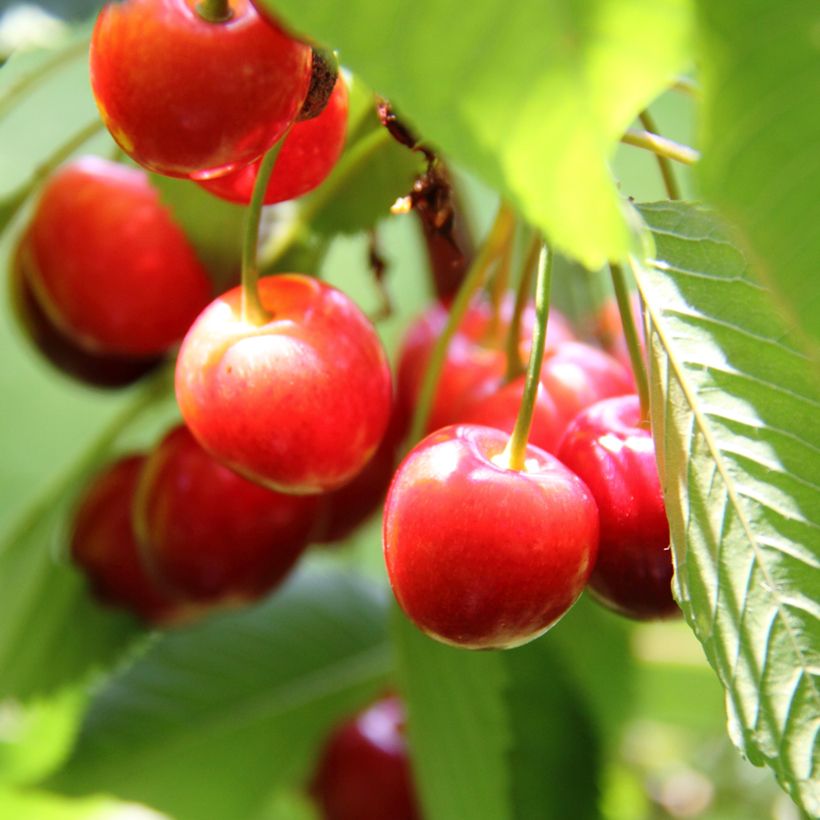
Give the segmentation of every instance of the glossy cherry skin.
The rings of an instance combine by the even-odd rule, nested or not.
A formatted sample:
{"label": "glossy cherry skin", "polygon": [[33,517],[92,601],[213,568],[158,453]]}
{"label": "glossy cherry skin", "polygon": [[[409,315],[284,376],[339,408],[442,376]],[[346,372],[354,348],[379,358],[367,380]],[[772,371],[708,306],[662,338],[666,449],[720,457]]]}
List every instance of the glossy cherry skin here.
{"label": "glossy cherry skin", "polygon": [[291,273],[264,278],[259,283],[259,296],[271,319],[258,326],[241,317],[241,288],[235,288],[213,302],[196,321],[183,342],[176,368],[176,394],[184,419],[195,436],[212,455],[250,479],[286,493],[320,493],[338,489],[357,475],[376,451],[386,429],[392,407],[392,381],[385,353],[373,326],[356,305],[340,291],[314,278]]}
{"label": "glossy cherry skin", "polygon": [[205,453],[184,425],[172,429],[150,455],[140,478],[134,505],[135,530],[146,564],[163,585],[180,597],[203,604],[242,603],[261,597],[280,583],[294,565],[307,544],[317,503],[315,498],[277,493],[246,480]]}
{"label": "glossy cherry skin", "polygon": [[[325,108],[317,117],[295,123],[285,138],[266,189],[264,203],[270,205],[302,196],[322,183],[336,164],[344,146],[348,111],[348,94],[344,79],[339,77]],[[250,203],[261,160],[226,175],[198,182],[202,187],[222,199],[241,204]]]}
{"label": "glossy cherry skin", "polygon": [[[525,389],[526,376],[520,376],[480,399],[464,410],[464,423],[488,426],[511,434],[514,428]],[[565,428],[566,423],[555,402],[543,385],[538,384],[529,437],[529,443],[554,455],[557,450],[558,444]]]}
{"label": "glossy cherry skin", "polygon": [[420,820],[421,816],[415,797],[410,762],[404,732],[405,715],[402,702],[397,697],[387,697],[377,702],[356,717],[336,728],[324,747],[311,786],[311,792],[319,805],[323,820]]}
{"label": "glossy cherry skin", "polygon": [[660,618],[680,614],[671,592],[672,564],[669,529],[656,465],[654,444],[649,430],[640,425],[640,409],[638,396],[628,395],[599,402],[580,413],[568,428],[559,448],[558,457],[585,482],[596,500],[600,513],[600,545],[597,564],[590,580],[590,588],[598,599],[617,612],[636,619]]}
{"label": "glossy cherry skin", "polygon": [[179,605],[159,588],[142,564],[132,525],[132,503],[140,471],[145,459],[140,454],[123,458],[108,467],[94,479],[84,491],[73,517],[70,547],[72,559],[84,573],[96,597],[109,606],[125,608],[149,623],[164,624],[174,620]]}
{"label": "glossy cherry skin", "polygon": [[534,639],[558,621],[579,597],[594,566],[598,541],[598,515],[595,503],[585,484],[554,457],[530,445],[524,472],[505,469],[500,458],[509,438],[506,433],[482,426],[458,425],[438,430],[419,443],[409,454],[396,472],[385,503],[383,538],[384,555],[392,590],[405,613],[422,631],[442,642],[473,649],[510,648]]}
{"label": "glossy cherry skin", "polygon": [[299,113],[309,87],[312,59],[310,46],[289,36],[271,20],[261,18],[249,0],[230,0],[232,15],[227,22],[216,23],[205,20],[196,11],[199,0],[128,0],[108,3],[99,14],[92,37],[90,53],[91,85],[104,123],[123,150],[144,168],[170,176],[202,178],[230,172],[259,159],[283,134]]}
{"label": "glossy cherry skin", "polygon": [[598,401],[608,398],[633,393],[635,388],[633,376],[623,365],[611,356],[596,348],[580,342],[565,342],[549,351],[542,366],[540,381],[554,401],[566,425],[583,409]]}
{"label": "glossy cherry skin", "polygon": [[[480,400],[496,391],[506,369],[506,335],[515,299],[508,293],[502,303],[499,321],[493,333],[492,324],[492,306],[485,300],[478,300],[470,306],[448,349],[427,426],[427,432],[467,419],[465,413]],[[421,315],[407,330],[400,348],[397,381],[399,414],[410,422],[434,345],[444,329],[448,318],[448,307],[437,301]],[[551,311],[548,327],[548,345],[553,346],[573,337],[567,320],[556,311]],[[529,344],[535,315],[533,305],[528,305],[522,317],[521,338],[523,344]]]}
{"label": "glossy cherry skin", "polygon": [[144,172],[89,155],[62,167],[45,185],[28,230],[28,279],[37,300],[54,325],[83,349],[98,354],[149,358],[163,353],[179,341],[212,296],[211,282],[180,227],[174,222]]}
{"label": "glossy cherry skin", "polygon": [[101,388],[117,388],[132,384],[157,367],[161,361],[159,357],[141,358],[120,357],[87,352],[57,328],[42,309],[34,295],[28,280],[30,267],[27,235],[18,242],[13,256],[9,279],[10,299],[19,327],[37,351],[56,369],[89,386]]}

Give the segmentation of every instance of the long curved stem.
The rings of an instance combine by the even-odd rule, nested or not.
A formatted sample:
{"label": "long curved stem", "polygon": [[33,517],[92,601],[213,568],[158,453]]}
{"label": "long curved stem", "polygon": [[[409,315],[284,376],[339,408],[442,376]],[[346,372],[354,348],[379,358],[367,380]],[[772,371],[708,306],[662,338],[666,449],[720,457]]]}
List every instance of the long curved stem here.
{"label": "long curved stem", "polygon": [[700,153],[690,147],[680,144],[654,133],[630,129],[621,138],[621,142],[650,151],[659,156],[663,156],[685,165],[694,165],[700,158]]}
{"label": "long curved stem", "polygon": [[625,338],[638,390],[641,410],[641,421],[648,424],[649,416],[649,393],[647,371],[632,310],[628,286],[622,267],[615,263],[610,263],[611,277],[617,301]]}
{"label": "long curved stem", "polygon": [[513,312],[508,329],[506,345],[506,364],[505,383],[510,382],[525,372],[525,367],[521,359],[520,346],[521,327],[524,310],[532,290],[532,284],[540,254],[542,242],[539,233],[535,232],[530,240],[524,259],[521,277],[519,281]]}
{"label": "long curved stem", "polygon": [[425,429],[450,342],[463,318],[473,296],[484,282],[490,266],[503,250],[512,232],[514,225],[514,214],[508,205],[502,203],[489,234],[470,267],[450,309],[446,325],[431,354],[414,414],[409,439],[412,444],[420,439]]}
{"label": "long curved stem", "polygon": [[243,321],[258,325],[263,324],[270,316],[262,305],[259,297],[258,286],[259,273],[258,258],[259,230],[265,193],[278,156],[288,132],[286,132],[264,157],[259,167],[254,185],[251,201],[246,216],[242,254],[241,278],[242,286],[241,313]]}
{"label": "long curved stem", "polygon": [[[680,200],[680,191],[675,178],[670,159],[667,157],[657,153],[655,154],[667,194],[670,200]],[[640,121],[646,130],[651,133],[658,134],[658,129],[655,122],[648,110],[644,110],[639,115]]]}
{"label": "long curved stem", "polygon": [[528,365],[524,392],[513,432],[502,456],[502,461],[512,470],[523,470],[525,466],[526,451],[539,384],[544,355],[547,331],[553,255],[544,241],[541,247],[539,256],[535,298],[536,322],[533,332],[532,347]]}

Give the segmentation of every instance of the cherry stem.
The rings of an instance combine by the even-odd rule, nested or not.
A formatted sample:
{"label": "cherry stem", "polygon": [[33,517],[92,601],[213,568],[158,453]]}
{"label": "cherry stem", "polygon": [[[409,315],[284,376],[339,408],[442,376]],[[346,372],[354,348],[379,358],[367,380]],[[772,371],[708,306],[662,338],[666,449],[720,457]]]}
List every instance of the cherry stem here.
{"label": "cherry stem", "polygon": [[213,23],[222,23],[230,20],[233,16],[233,12],[230,6],[229,0],[201,0],[196,7],[196,12],[203,20]]}
{"label": "cherry stem", "polygon": [[[671,162],[669,158],[660,154],[655,154],[666,191],[670,200],[680,200],[680,191],[675,178]],[[644,110],[639,115],[639,119],[641,123],[648,132],[659,133],[656,123],[648,110]]]}
{"label": "cherry stem", "polygon": [[505,294],[508,288],[511,268],[513,249],[514,231],[510,231],[506,244],[501,252],[497,269],[493,277],[491,293],[491,304],[492,310],[491,319],[486,332],[486,339],[492,342],[498,337],[501,324],[501,311]]}
{"label": "cherry stem", "polygon": [[525,388],[513,431],[501,459],[509,469],[520,471],[525,468],[526,452],[539,385],[546,343],[553,256],[546,243],[542,241],[538,259],[535,300],[536,322],[533,330],[532,345],[526,376]]}
{"label": "cherry stem", "polygon": [[441,335],[437,340],[430,357],[414,414],[409,437],[410,442],[414,443],[421,438],[426,427],[436,390],[450,342],[462,320],[473,297],[484,282],[491,264],[504,250],[512,235],[515,219],[513,212],[507,204],[501,203],[492,227],[483,245],[472,262],[451,306],[445,327]]}
{"label": "cherry stem", "polygon": [[671,87],[672,90],[695,97],[698,97],[700,93],[699,87],[695,81],[688,77],[682,76],[677,78]]}
{"label": "cherry stem", "polygon": [[630,294],[625,275],[620,265],[615,263],[610,263],[611,276],[631,363],[637,386],[640,403],[642,423],[648,424],[649,418],[649,393],[648,380],[644,358],[632,310]]}
{"label": "cherry stem", "polygon": [[242,256],[241,281],[242,285],[241,314],[243,321],[258,325],[264,324],[271,316],[262,306],[258,290],[259,269],[258,256],[259,232],[265,193],[278,156],[290,130],[289,128],[276,144],[265,155],[259,167],[254,185],[252,196],[246,215]]}
{"label": "cherry stem", "polygon": [[523,314],[531,292],[533,280],[539,259],[542,243],[539,233],[535,232],[530,240],[524,259],[523,268],[517,291],[513,312],[508,330],[506,348],[506,363],[505,384],[526,373],[526,369],[522,360],[520,350],[520,339]]}
{"label": "cherry stem", "polygon": [[629,129],[621,138],[621,142],[647,150],[659,156],[665,157],[685,165],[694,165],[700,158],[700,153],[688,146],[683,145],[652,132]]}

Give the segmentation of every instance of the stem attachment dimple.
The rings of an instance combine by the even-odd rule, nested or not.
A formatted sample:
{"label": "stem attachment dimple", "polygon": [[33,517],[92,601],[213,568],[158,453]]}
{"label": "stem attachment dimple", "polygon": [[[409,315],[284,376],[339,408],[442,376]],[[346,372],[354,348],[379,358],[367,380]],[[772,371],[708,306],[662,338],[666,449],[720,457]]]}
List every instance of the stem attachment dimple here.
{"label": "stem attachment dimple", "polygon": [[649,393],[647,371],[632,310],[629,290],[623,270],[619,264],[610,263],[611,276],[631,363],[635,378],[640,402],[642,424],[648,426],[649,422]]}
{"label": "stem attachment dimple", "polygon": [[437,340],[430,357],[414,414],[408,441],[414,444],[421,438],[427,424],[449,344],[464,316],[472,298],[484,282],[490,265],[503,251],[512,233],[516,221],[511,208],[502,202],[499,208],[495,221],[486,240],[471,265],[452,304],[444,330]]}
{"label": "stem attachment dimple", "polygon": [[196,13],[204,20],[211,23],[225,23],[233,17],[233,11],[230,6],[229,0],[201,0],[196,6]]}
{"label": "stem attachment dimple", "polygon": [[289,128],[280,139],[267,153],[260,164],[254,186],[251,200],[246,215],[242,254],[241,282],[242,286],[241,305],[241,316],[243,321],[255,325],[262,325],[271,317],[262,305],[258,290],[259,269],[258,262],[258,243],[262,209],[266,190],[278,156],[290,130]]}
{"label": "stem attachment dimple", "polygon": [[535,298],[536,320],[533,332],[532,345],[527,371],[524,391],[514,429],[500,460],[510,469],[520,471],[525,467],[526,451],[539,384],[545,348],[548,321],[553,255],[546,243],[542,242],[539,256]]}

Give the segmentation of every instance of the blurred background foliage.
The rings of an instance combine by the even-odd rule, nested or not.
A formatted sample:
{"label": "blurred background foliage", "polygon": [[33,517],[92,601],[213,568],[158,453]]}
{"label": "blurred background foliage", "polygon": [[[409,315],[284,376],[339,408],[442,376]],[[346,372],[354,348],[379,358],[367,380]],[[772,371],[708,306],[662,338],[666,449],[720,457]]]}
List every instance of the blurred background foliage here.
{"label": "blurred background foliage", "polygon": [[[597,679],[600,691],[579,702],[604,757],[596,813],[607,820],[654,820],[658,818],[710,818],[714,820],[792,819],[799,816],[791,801],[778,790],[769,772],[751,767],[739,758],[726,737],[722,693],[697,641],[682,622],[641,625],[616,623],[625,657],[588,657],[579,660],[590,665],[585,679]],[[73,465],[96,433],[132,399],[133,389],[114,396],[93,391],[56,374],[28,346],[15,325],[4,288],[0,302],[0,453],[0,537],[7,536],[25,510]],[[59,796],[36,785],[57,770],[70,752],[92,691],[84,681],[22,703],[15,699],[0,700],[0,817],[21,820],[155,816],[153,810],[123,803],[104,794],[90,797]],[[11,193],[48,154],[60,135],[73,132],[95,115],[90,93],[80,77],[87,69],[81,58],[66,66],[0,122],[0,198]],[[379,245],[388,263],[388,284],[396,311],[378,327],[392,355],[403,330],[430,298],[424,253],[414,218],[403,215],[387,217],[378,224]],[[367,312],[375,313],[380,303],[367,264],[368,236],[360,233],[333,237],[321,261],[320,274],[350,294]],[[340,551],[312,555],[309,564],[341,566],[382,583],[379,522],[374,520]],[[653,157],[622,145],[613,160],[622,193],[641,202],[664,197]],[[602,279],[566,263],[559,265],[555,289],[557,305],[582,322],[586,310],[607,292]],[[687,96],[669,92],[653,103],[652,112],[663,134],[690,145],[695,143],[694,105]],[[69,32],[35,13],[37,7],[0,2],[0,32],[25,40],[38,30],[58,40]],[[253,810],[256,820],[310,820],[313,810],[296,786],[273,789]],[[479,183],[460,172],[457,177],[474,233],[481,235],[494,211],[496,197]],[[582,636],[590,603],[584,600],[555,632],[555,656],[570,668],[573,636]],[[37,6],[66,20],[83,21],[100,4],[91,0],[50,0]],[[0,264],[6,269],[15,234],[14,225],[0,241]],[[570,729],[560,734],[562,744],[587,744],[586,733]],[[567,708],[571,694],[552,689],[556,714]],[[621,676],[621,698],[609,703],[610,675]],[[537,770],[538,761],[523,758],[521,765],[534,767],[531,777],[549,779],[550,769]],[[89,147],[109,153],[111,143],[103,135]],[[197,790],[198,783],[179,779],[178,790]],[[676,167],[685,191],[692,191],[689,176]],[[595,642],[587,636],[580,649],[595,654]],[[25,639],[35,645],[40,638],[34,630]],[[564,745],[560,754],[571,757],[573,749]],[[20,13],[28,13],[28,35]],[[146,445],[156,433],[144,433]]]}

